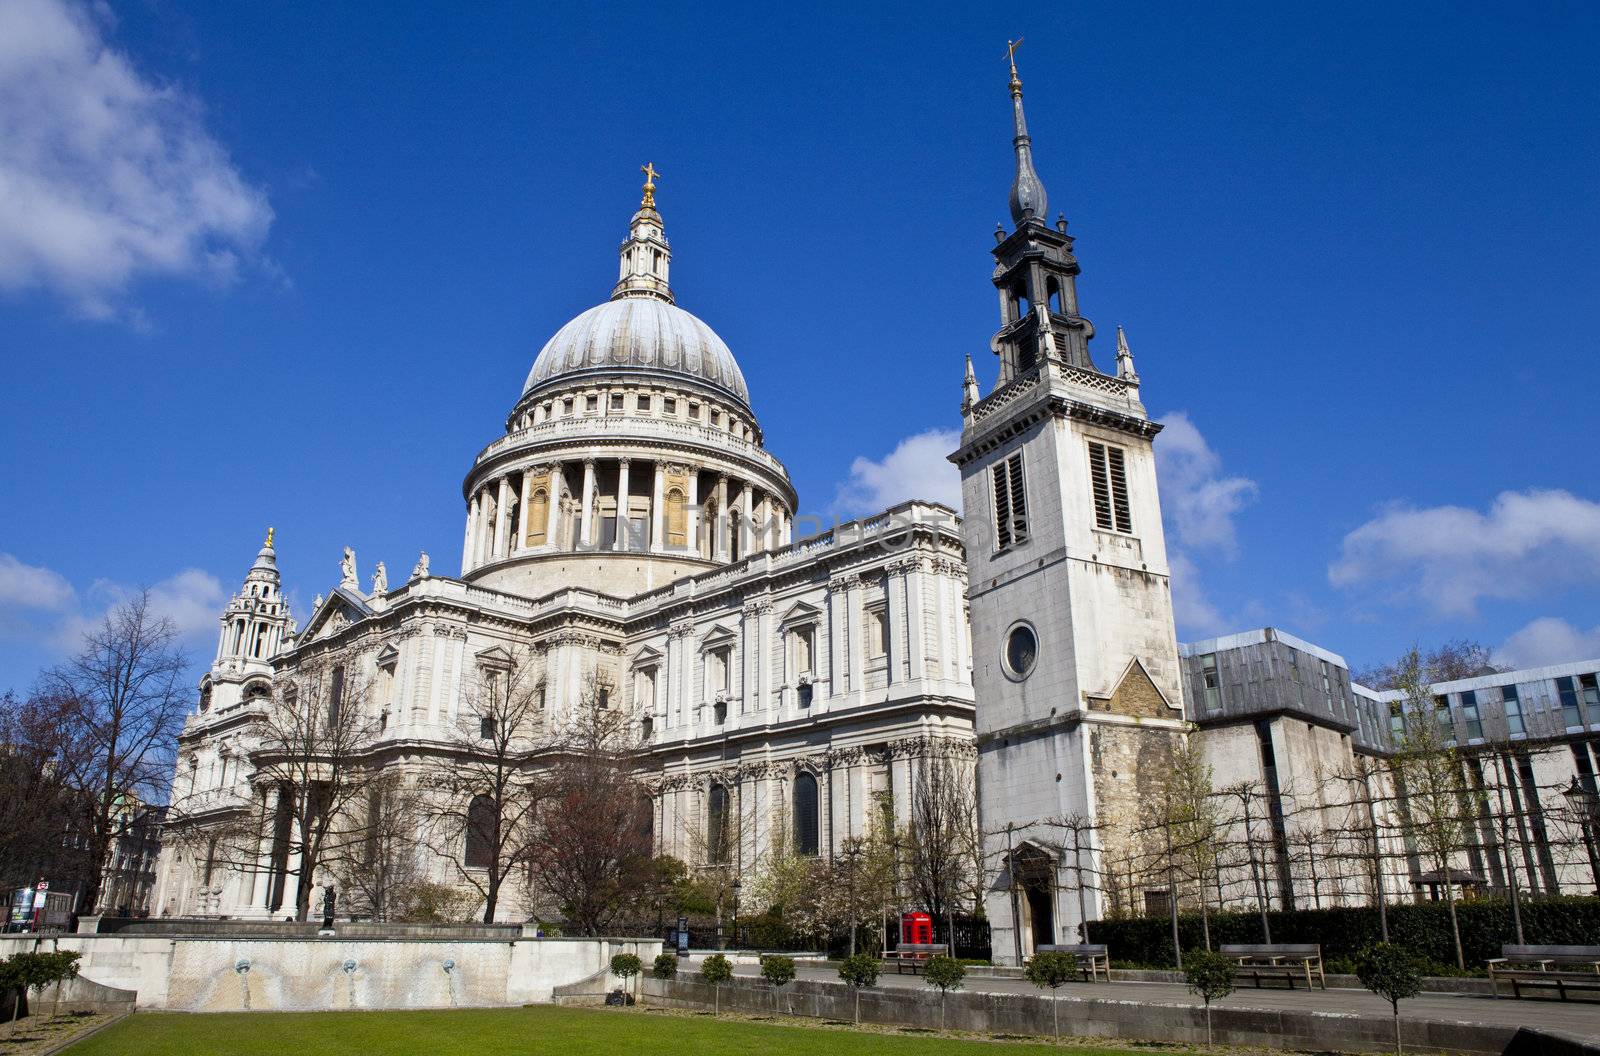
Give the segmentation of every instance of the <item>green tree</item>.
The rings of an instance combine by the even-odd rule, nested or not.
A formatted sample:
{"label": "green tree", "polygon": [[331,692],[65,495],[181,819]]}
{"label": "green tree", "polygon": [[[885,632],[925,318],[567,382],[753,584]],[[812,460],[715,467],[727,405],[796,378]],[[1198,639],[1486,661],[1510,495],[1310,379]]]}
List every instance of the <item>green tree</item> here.
{"label": "green tree", "polygon": [[796,978],[796,966],[793,957],[778,955],[763,955],[760,960],[760,974],[772,986],[774,1010],[778,1008],[778,991]]}
{"label": "green tree", "polygon": [[1403,1054],[1399,1006],[1400,1001],[1417,995],[1421,989],[1423,972],[1420,960],[1407,948],[1391,943],[1379,943],[1366,950],[1357,960],[1357,977],[1364,987],[1391,1002],[1395,1033],[1396,1054]]}
{"label": "green tree", "polygon": [[720,986],[732,978],[733,974],[732,964],[722,953],[709,955],[702,964],[700,970],[701,977],[714,985],[714,1015],[720,1013]]}
{"label": "green tree", "polygon": [[927,985],[937,987],[941,994],[941,1006],[940,1030],[946,1029],[946,1007],[948,991],[962,988],[966,968],[955,957],[939,955],[929,959],[924,966],[924,978]]}
{"label": "green tree", "polygon": [[1049,988],[1052,992],[1051,1001],[1054,1035],[1059,1039],[1059,1024],[1058,1003],[1053,992],[1072,978],[1078,970],[1075,956],[1070,953],[1055,951],[1038,952],[1026,963],[1024,975],[1027,980],[1040,989]]}
{"label": "green tree", "polygon": [[[13,1021],[17,1016],[27,991],[34,990],[42,994],[45,988],[78,977],[80,953],[74,951],[28,952],[16,954],[4,963],[4,970],[0,974],[3,984],[16,990],[17,998],[13,1011]],[[60,998],[57,989],[57,1004]]]}
{"label": "green tree", "polygon": [[675,953],[663,952],[654,959],[651,971],[652,976],[659,980],[667,980],[675,977],[678,970],[678,958]]}
{"label": "green tree", "polygon": [[859,1026],[859,1009],[860,991],[864,988],[875,986],[879,975],[880,965],[879,960],[873,955],[863,953],[850,956],[842,962],[838,970],[840,978],[852,988],[854,997],[854,1021]]}
{"label": "green tree", "polygon": [[1206,950],[1188,952],[1183,961],[1185,980],[1190,990],[1202,998],[1204,1004],[1208,1046],[1214,1044],[1211,1014],[1211,1003],[1232,993],[1234,989],[1237,969],[1234,959],[1223,954]]}
{"label": "green tree", "polygon": [[642,972],[643,967],[641,959],[637,955],[630,953],[621,953],[613,956],[610,961],[610,972],[624,981],[625,985],[632,989],[631,980]]}

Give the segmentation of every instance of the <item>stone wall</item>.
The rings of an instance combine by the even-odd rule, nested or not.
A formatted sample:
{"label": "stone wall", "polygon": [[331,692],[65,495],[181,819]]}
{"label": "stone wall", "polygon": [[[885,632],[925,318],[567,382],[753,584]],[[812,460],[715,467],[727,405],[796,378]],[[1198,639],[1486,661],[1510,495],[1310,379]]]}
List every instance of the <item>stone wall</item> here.
{"label": "stone wall", "polygon": [[137,1007],[185,1011],[382,1009],[509,1006],[550,1001],[555,987],[584,980],[606,970],[612,954],[632,952],[648,963],[662,950],[660,940],[626,939],[449,938],[255,937],[109,935],[66,935],[55,938],[0,937],[0,957],[37,947],[80,951],[80,972],[86,980],[137,993]]}

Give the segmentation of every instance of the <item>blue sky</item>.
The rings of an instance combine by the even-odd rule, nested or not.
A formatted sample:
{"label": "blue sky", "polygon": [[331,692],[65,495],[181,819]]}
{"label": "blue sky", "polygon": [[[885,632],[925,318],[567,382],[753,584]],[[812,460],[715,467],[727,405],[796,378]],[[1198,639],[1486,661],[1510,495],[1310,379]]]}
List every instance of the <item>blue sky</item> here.
{"label": "blue sky", "polygon": [[957,428],[962,357],[971,352],[988,387],[996,312],[988,252],[1012,176],[1003,44],[1017,34],[1039,172],[1079,240],[1081,305],[1105,336],[1126,325],[1151,411],[1170,425],[1159,441],[1183,638],[1273,623],[1369,664],[1417,641],[1474,636],[1521,663],[1600,654],[1600,489],[1595,468],[1600,314],[1600,9],[1590,3],[1121,5],[506,5],[114,3],[14,0],[0,6],[0,578],[0,685],[22,688],[115,598],[144,583],[202,650],[270,523],[300,613],[336,580],[341,545],[403,573],[423,547],[453,573],[463,525],[459,484],[476,450],[496,436],[538,349],[559,324],[607,295],[644,160],[657,164],[679,302],[716,328],[741,360],[771,449],[789,465],[807,511],[849,512],[917,493],[948,494],[943,430]]}

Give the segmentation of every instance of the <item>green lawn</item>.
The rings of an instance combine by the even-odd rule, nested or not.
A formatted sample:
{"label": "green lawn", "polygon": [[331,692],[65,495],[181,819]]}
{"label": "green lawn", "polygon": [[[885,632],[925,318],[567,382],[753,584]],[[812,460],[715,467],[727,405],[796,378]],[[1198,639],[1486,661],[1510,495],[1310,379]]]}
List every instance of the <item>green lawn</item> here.
{"label": "green lawn", "polygon": [[[139,1013],[69,1049],[68,1056],[345,1056],[356,1053],[377,1056],[617,1056],[625,1054],[685,1053],[700,1056],[888,1056],[1041,1056],[1040,1045],[876,1033],[615,1009],[583,1009],[539,1006],[513,1009],[378,1012],[185,1014]],[[1109,1056],[1133,1051],[1125,1048],[1071,1048],[1082,1056]]]}

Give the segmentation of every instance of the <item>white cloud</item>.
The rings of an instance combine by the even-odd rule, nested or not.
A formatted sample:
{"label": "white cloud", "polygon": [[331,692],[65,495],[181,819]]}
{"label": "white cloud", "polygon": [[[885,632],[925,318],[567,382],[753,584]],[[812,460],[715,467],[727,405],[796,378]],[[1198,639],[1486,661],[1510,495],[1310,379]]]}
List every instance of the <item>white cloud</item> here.
{"label": "white cloud", "polygon": [[905,438],[882,460],[876,461],[858,456],[851,465],[849,479],[839,485],[832,510],[843,517],[875,513],[908,499],[922,499],[945,504],[959,511],[961,507],[960,473],[947,457],[959,445],[960,431],[934,429]]}
{"label": "white cloud", "polygon": [[1230,557],[1236,550],[1235,515],[1256,496],[1258,489],[1253,479],[1221,475],[1221,461],[1185,412],[1175,412],[1160,420],[1164,430],[1154,445],[1164,518],[1171,524],[1176,543],[1193,550],[1214,550]]}
{"label": "white cloud", "polygon": [[1515,668],[1527,668],[1589,659],[1600,657],[1600,625],[1585,631],[1559,618],[1543,617],[1534,620],[1510,636],[1494,652],[1495,662]]}
{"label": "white cloud", "polygon": [[1459,506],[1413,507],[1395,504],[1345,536],[1340,558],[1328,567],[1329,582],[1338,587],[1380,586],[1392,600],[1418,599],[1442,617],[1473,616],[1480,601],[1528,598],[1544,588],[1600,582],[1600,505],[1559,489],[1500,493],[1485,513]]}
{"label": "white cloud", "polygon": [[101,31],[104,17],[71,0],[8,0],[0,5],[0,290],[49,289],[89,317],[140,321],[139,309],[118,304],[129,282],[142,275],[167,275],[223,283],[233,280],[242,262],[254,260],[274,216],[263,192],[245,182],[224,149],[205,129],[200,101],[178,87],[142,77],[127,55],[109,48]]}
{"label": "white cloud", "polygon": [[[64,576],[48,568],[27,565],[8,553],[0,553],[0,637],[41,642],[64,656],[80,649],[84,633],[98,625],[107,611],[133,596],[138,588],[105,579],[97,580],[81,595]],[[218,629],[218,617],[229,595],[215,575],[191,567],[148,587],[152,612],[172,620],[182,646],[199,649],[209,645]]]}
{"label": "white cloud", "polygon": [[0,553],[0,607],[12,607],[53,612],[61,611],[71,606],[75,599],[73,588],[66,579],[48,568],[28,565],[9,553]]}
{"label": "white cloud", "polygon": [[1163,517],[1167,530],[1174,616],[1181,637],[1191,639],[1222,633],[1234,625],[1206,595],[1196,556],[1233,557],[1238,549],[1234,517],[1254,499],[1259,489],[1252,479],[1222,474],[1222,461],[1184,411],[1173,413],[1159,420],[1164,427],[1154,446]]}

